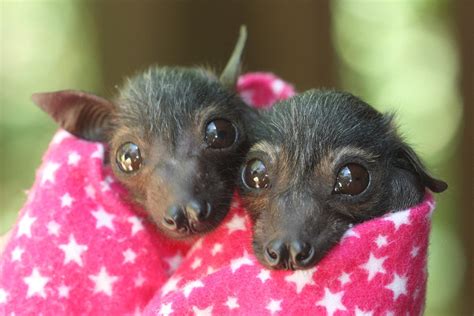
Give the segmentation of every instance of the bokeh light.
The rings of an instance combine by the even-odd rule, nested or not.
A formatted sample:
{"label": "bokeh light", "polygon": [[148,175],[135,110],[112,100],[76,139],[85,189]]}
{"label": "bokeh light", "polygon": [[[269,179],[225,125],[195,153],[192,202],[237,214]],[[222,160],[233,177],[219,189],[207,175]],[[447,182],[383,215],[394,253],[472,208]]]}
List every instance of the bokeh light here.
{"label": "bokeh light", "polygon": [[440,315],[455,314],[459,307],[457,302],[465,270],[465,260],[456,226],[453,210],[459,209],[459,203],[455,192],[459,179],[447,172],[443,174],[439,171],[453,166],[455,162],[452,157],[457,145],[457,138],[462,122],[462,102],[458,89],[459,66],[457,48],[453,38],[453,31],[449,23],[450,12],[443,1],[369,1],[339,0],[333,2],[332,10],[333,20],[333,40],[339,60],[339,75],[344,88],[362,97],[381,111],[388,112],[395,112],[400,131],[426,162],[435,174],[449,182],[450,188],[448,192],[438,196],[439,203],[434,218],[429,260],[429,272],[426,315]]}
{"label": "bokeh light", "polygon": [[30,97],[33,92],[65,89],[73,87],[86,90],[94,90],[101,86],[100,69],[97,57],[92,20],[77,2],[60,1],[38,2],[8,1],[2,2],[1,65],[0,78],[1,86],[0,141],[7,154],[0,155],[2,168],[0,175],[0,235],[8,230],[25,200],[25,190],[31,186],[34,176],[33,170],[39,166],[41,157],[56,127],[54,123],[31,102]]}

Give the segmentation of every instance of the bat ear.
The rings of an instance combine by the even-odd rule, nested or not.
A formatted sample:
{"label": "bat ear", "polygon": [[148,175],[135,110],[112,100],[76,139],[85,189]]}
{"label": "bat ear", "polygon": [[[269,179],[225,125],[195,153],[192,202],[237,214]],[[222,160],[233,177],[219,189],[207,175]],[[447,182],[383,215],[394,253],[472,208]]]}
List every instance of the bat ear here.
{"label": "bat ear", "polygon": [[241,25],[240,30],[239,37],[233,52],[229,60],[220,77],[220,81],[226,86],[231,89],[235,89],[236,83],[241,70],[241,59],[247,37],[247,30],[245,25]]}
{"label": "bat ear", "polygon": [[54,92],[38,93],[32,95],[33,102],[50,115],[61,127],[77,137],[88,140],[104,142],[108,140],[108,131],[110,127],[111,115],[115,108],[112,102],[95,95],[79,91],[68,90]]}
{"label": "bat ear", "polygon": [[446,182],[437,179],[433,177],[429,174],[421,161],[414,151],[407,144],[403,144],[399,151],[399,156],[403,163],[410,171],[414,172],[424,186],[429,188],[432,192],[438,193],[442,192],[446,190],[448,186]]}

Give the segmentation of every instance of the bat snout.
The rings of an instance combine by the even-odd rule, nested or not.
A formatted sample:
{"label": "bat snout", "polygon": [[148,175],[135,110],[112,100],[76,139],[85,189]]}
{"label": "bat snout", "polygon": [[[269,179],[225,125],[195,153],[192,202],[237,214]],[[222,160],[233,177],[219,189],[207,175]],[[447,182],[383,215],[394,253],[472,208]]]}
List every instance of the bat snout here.
{"label": "bat snout", "polygon": [[167,209],[163,219],[163,224],[165,228],[173,232],[181,234],[189,234],[198,233],[204,230],[211,217],[212,217],[213,209],[210,203],[204,200],[192,199],[186,203],[174,204]]}
{"label": "bat snout", "polygon": [[291,240],[275,239],[266,244],[263,257],[266,265],[274,269],[283,269],[296,270],[309,268],[313,265],[316,252],[314,248],[310,243],[297,239]]}

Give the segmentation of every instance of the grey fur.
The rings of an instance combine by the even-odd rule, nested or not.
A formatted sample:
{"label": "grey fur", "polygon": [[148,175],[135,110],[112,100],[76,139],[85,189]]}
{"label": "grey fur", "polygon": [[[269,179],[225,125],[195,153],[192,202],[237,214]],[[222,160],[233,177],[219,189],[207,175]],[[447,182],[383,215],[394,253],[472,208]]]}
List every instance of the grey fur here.
{"label": "grey fur", "polygon": [[[282,269],[304,269],[314,265],[336,244],[351,225],[379,216],[387,212],[401,210],[418,203],[423,199],[426,187],[437,193],[446,190],[446,184],[431,177],[413,151],[396,132],[393,121],[393,115],[385,115],[378,112],[369,105],[351,94],[337,91],[311,90],[276,104],[272,109],[261,113],[261,119],[251,128],[256,145],[251,148],[246,160],[259,159],[265,163],[271,184],[267,189],[250,189],[241,178],[240,185],[244,202],[254,222],[254,250],[260,261],[271,268]],[[358,195],[351,196],[332,193],[339,169],[349,163],[358,163],[369,171],[370,181],[366,190]],[[300,266],[291,260],[270,266],[266,252],[276,240],[287,254],[295,243],[310,245],[313,251],[311,259]]]}

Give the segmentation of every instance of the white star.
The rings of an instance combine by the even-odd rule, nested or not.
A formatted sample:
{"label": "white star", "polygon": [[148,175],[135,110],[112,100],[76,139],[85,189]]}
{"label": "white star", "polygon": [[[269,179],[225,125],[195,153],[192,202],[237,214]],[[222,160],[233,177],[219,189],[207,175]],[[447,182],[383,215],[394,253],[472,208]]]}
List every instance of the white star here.
{"label": "white star", "polygon": [[202,248],[203,240],[203,238],[201,238],[195,242],[193,246],[189,251],[188,254],[194,253],[197,250]]}
{"label": "white star", "polygon": [[197,306],[193,306],[192,308],[195,316],[211,316],[212,314],[213,306],[211,305],[206,308],[201,310]]}
{"label": "white star", "polygon": [[30,217],[30,216],[27,212],[21,219],[18,224],[17,238],[18,237],[25,235],[31,238],[31,228],[32,224],[36,221],[36,217]]}
{"label": "white star", "polygon": [[378,236],[375,242],[377,244],[378,248],[379,248],[386,245],[388,243],[387,238],[386,236],[382,235],[378,235]]}
{"label": "white star", "polygon": [[240,208],[240,203],[239,205],[238,201],[235,200],[231,202],[231,208]]}
{"label": "white star", "polygon": [[269,303],[267,304],[266,309],[269,310],[272,315],[277,312],[280,311],[281,311],[281,306],[282,300],[277,300],[271,299]]}
{"label": "white star", "polygon": [[340,275],[342,276],[339,276],[338,280],[339,280],[342,286],[343,286],[347,283],[350,282],[350,274],[349,274],[345,272],[344,272]]}
{"label": "white star", "polygon": [[284,87],[284,84],[282,80],[277,79],[271,83],[271,88],[273,92],[274,93],[278,95],[279,94],[283,91]]}
{"label": "white star", "polygon": [[99,273],[96,275],[90,275],[89,278],[90,279],[95,283],[94,294],[97,293],[101,292],[109,296],[112,296],[113,291],[112,290],[113,283],[117,282],[119,278],[117,276],[109,275],[105,267],[103,266],[102,266]]}
{"label": "white star", "polygon": [[420,248],[421,247],[415,246],[414,246],[411,251],[410,253],[413,258],[417,256],[419,252]]}
{"label": "white star", "polygon": [[260,273],[256,277],[260,279],[263,284],[264,282],[265,284],[266,280],[270,279],[270,271],[266,269],[261,269]]}
{"label": "white star", "polygon": [[217,253],[222,252],[223,248],[223,245],[219,243],[215,243],[217,244],[214,244],[213,249],[212,247],[211,253],[214,257]]}
{"label": "white star", "polygon": [[96,228],[106,227],[114,231],[114,227],[112,222],[115,215],[111,214],[107,212],[102,208],[100,206],[99,210],[91,212],[92,214],[96,219]]}
{"label": "white star", "polygon": [[72,135],[71,134],[64,130],[59,130],[61,131],[57,132],[53,138],[52,143],[57,144],[61,143],[64,139],[68,138]]}
{"label": "white star", "polygon": [[110,183],[107,181],[105,180],[100,182],[101,191],[104,192],[110,191],[111,187],[110,188]]}
{"label": "white star", "polygon": [[252,265],[254,264],[251,260],[247,252],[248,251],[245,251],[242,257],[235,259],[231,260],[231,267],[232,273],[236,273],[234,272],[236,271],[244,265]]}
{"label": "white star", "polygon": [[46,294],[44,290],[45,285],[49,282],[49,278],[45,277],[42,276],[39,272],[37,268],[35,267],[32,271],[31,275],[22,279],[28,285],[27,298],[31,297],[35,295],[42,296],[40,297],[46,298]]}
{"label": "white star", "polygon": [[59,236],[60,225],[57,222],[53,221],[49,221],[47,225],[48,234],[51,235]]}
{"label": "white star", "polygon": [[128,248],[128,249],[122,252],[122,253],[124,257],[123,264],[128,263],[126,262],[135,263],[135,258],[136,260],[137,255],[132,249]]}
{"label": "white star", "polygon": [[180,253],[177,253],[175,256],[171,257],[164,258],[164,259],[168,264],[169,266],[168,273],[172,273],[177,270],[177,269],[180,265],[183,259],[183,258]]}
{"label": "white star", "polygon": [[371,311],[369,311],[365,312],[360,309],[357,307],[356,306],[355,315],[356,316],[373,316],[373,312]]}
{"label": "white star", "polygon": [[413,298],[416,299],[417,299],[417,298],[419,295],[421,290],[418,288],[417,287],[413,293]]}
{"label": "white star", "polygon": [[4,289],[0,288],[0,304],[3,304],[7,302],[7,299],[9,295]]}
{"label": "white star", "polygon": [[68,298],[69,296],[70,289],[67,285],[66,287],[63,283],[63,285],[59,286],[58,291],[58,296],[61,297]]}
{"label": "white star", "polygon": [[194,270],[201,266],[202,262],[202,258],[195,258],[195,259],[191,265],[191,268]]}
{"label": "white star", "polygon": [[95,199],[95,194],[96,192],[93,186],[89,184],[85,187],[85,191],[88,198],[89,197],[91,199]]}
{"label": "white star", "polygon": [[99,144],[96,149],[91,155],[90,157],[93,158],[98,158],[102,160],[104,156],[104,149],[103,145]]}
{"label": "white star", "polygon": [[158,315],[162,315],[167,316],[173,313],[174,310],[172,308],[172,304],[171,302],[166,304],[162,303],[159,312],[158,310]]}
{"label": "white star", "polygon": [[342,237],[341,241],[342,240],[346,240],[344,239],[351,237],[360,238],[360,235],[352,228],[351,228],[347,230]]}
{"label": "white star", "polygon": [[11,261],[13,262],[17,261],[21,261],[22,254],[26,251],[18,246],[17,245],[11,253]]}
{"label": "white star", "polygon": [[204,284],[199,280],[194,280],[196,281],[191,281],[186,284],[183,288],[183,293],[186,298],[188,298],[191,293],[195,288],[199,288],[204,287]]}
{"label": "white star", "polygon": [[64,253],[65,254],[64,265],[65,265],[70,262],[73,261],[82,267],[83,265],[82,259],[81,257],[82,253],[86,251],[89,248],[85,245],[81,245],[77,243],[72,233],[69,237],[69,243],[67,244],[62,244],[58,246]]}
{"label": "white star", "polygon": [[239,94],[240,98],[248,105],[254,104],[253,103],[253,98],[254,92],[252,91],[241,91]]}
{"label": "white star", "polygon": [[406,287],[408,278],[405,276],[399,276],[398,274],[394,273],[394,277],[393,281],[389,284],[384,287],[392,291],[394,295],[394,301],[396,301],[399,296],[403,294],[407,295],[407,291]]}
{"label": "white star", "polygon": [[133,314],[135,316],[141,316],[143,315],[143,311],[141,310],[139,306],[136,306]]}
{"label": "white star", "polygon": [[216,271],[212,266],[208,266],[206,274],[208,275],[212,274]]}
{"label": "white star", "polygon": [[134,283],[135,287],[141,287],[144,283],[146,280],[142,275],[140,272],[137,277],[134,279]]}
{"label": "white star", "polygon": [[313,275],[316,270],[316,267],[313,268],[308,270],[298,270],[294,272],[290,275],[286,276],[285,279],[287,282],[291,282],[295,283],[296,287],[296,290],[297,294],[301,293],[301,292],[305,286],[310,285],[314,285],[315,283],[313,279]]}
{"label": "white star", "polygon": [[58,169],[59,169],[60,165],[60,164],[52,162],[48,162],[46,166],[44,168],[42,172],[41,179],[41,185],[43,185],[47,182],[55,183],[55,174]]}
{"label": "white star", "polygon": [[143,219],[136,216],[132,216],[127,218],[127,221],[132,225],[131,230],[131,236],[133,236],[138,232],[144,229],[144,227],[142,223]]}
{"label": "white star", "polygon": [[235,309],[240,307],[237,301],[237,298],[235,297],[228,297],[226,303],[223,305],[226,305],[230,310]]}
{"label": "white star", "polygon": [[67,207],[71,207],[71,206],[74,201],[74,200],[69,194],[68,192],[61,197],[61,206],[62,208]]}
{"label": "white star", "polygon": [[385,273],[386,271],[383,267],[383,265],[384,261],[388,258],[387,256],[379,258],[376,258],[371,252],[368,261],[364,264],[360,266],[368,272],[368,281],[372,280],[373,277],[378,273]]}
{"label": "white star", "polygon": [[76,166],[79,161],[81,158],[81,157],[77,152],[73,151],[74,152],[69,153],[68,158],[68,165],[71,165]]}
{"label": "white star", "polygon": [[177,284],[180,282],[181,278],[182,277],[171,277],[162,288],[162,292],[161,296],[164,296],[170,292],[178,290],[177,289]]}
{"label": "white star", "polygon": [[237,215],[239,214],[234,214],[233,218],[226,224],[227,229],[228,227],[229,233],[230,234],[234,232],[234,231],[238,231],[240,230],[244,231],[246,230],[245,223],[245,218],[242,216]]}
{"label": "white star", "polygon": [[429,220],[430,219],[431,219],[435,209],[435,204],[432,200],[431,202],[428,202],[429,210],[425,217],[425,218]]}
{"label": "white star", "polygon": [[325,292],[324,296],[321,300],[316,303],[316,306],[322,306],[326,309],[328,316],[332,316],[336,310],[344,311],[347,309],[346,308],[342,302],[342,297],[343,299],[344,292],[333,293],[327,288],[325,288]]}
{"label": "white star", "polygon": [[410,224],[410,222],[409,218],[410,212],[408,211],[401,211],[390,214],[389,216],[388,216],[384,218],[384,220],[391,221],[395,226],[395,230],[398,230],[401,225],[408,224],[406,225]]}

